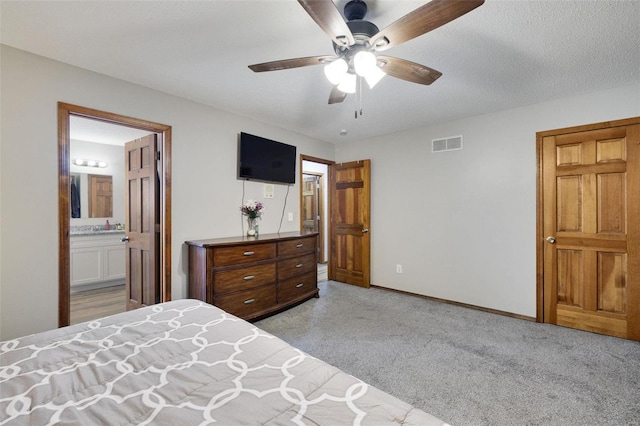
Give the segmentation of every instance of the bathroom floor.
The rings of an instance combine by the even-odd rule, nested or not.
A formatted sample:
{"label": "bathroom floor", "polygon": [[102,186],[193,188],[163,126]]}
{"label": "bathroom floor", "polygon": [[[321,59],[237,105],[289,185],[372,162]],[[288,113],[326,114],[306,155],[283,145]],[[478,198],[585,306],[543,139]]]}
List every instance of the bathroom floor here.
{"label": "bathroom floor", "polygon": [[126,299],[125,284],[92,290],[80,291],[71,295],[70,306],[70,324],[75,324],[126,311]]}

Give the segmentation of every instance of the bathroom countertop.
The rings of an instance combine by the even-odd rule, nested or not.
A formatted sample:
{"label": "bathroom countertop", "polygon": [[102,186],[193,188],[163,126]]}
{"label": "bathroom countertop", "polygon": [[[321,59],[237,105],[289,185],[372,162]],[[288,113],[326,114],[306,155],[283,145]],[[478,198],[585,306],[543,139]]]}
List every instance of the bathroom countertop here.
{"label": "bathroom countertop", "polygon": [[75,231],[71,231],[69,235],[72,237],[79,236],[88,236],[111,235],[125,234],[125,229],[117,230],[89,230]]}

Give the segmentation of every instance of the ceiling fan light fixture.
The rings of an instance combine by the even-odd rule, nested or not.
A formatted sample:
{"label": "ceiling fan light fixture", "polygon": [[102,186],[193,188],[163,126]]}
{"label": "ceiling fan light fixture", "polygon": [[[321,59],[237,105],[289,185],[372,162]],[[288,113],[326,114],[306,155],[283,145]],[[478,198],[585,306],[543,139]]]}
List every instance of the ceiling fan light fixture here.
{"label": "ceiling fan light fixture", "polygon": [[354,57],[354,68],[357,75],[364,77],[371,89],[386,75],[377,65],[377,58],[371,51],[359,51]]}
{"label": "ceiling fan light fixture", "polygon": [[325,75],[332,84],[337,85],[341,83],[347,73],[348,69],[348,63],[342,58],[340,58],[324,66],[324,71]]}
{"label": "ceiling fan light fixture", "polygon": [[342,81],[338,84],[337,89],[345,93],[356,93],[356,84],[357,76],[354,74],[348,73],[344,75]]}
{"label": "ceiling fan light fixture", "polygon": [[370,89],[373,89],[377,84],[386,74],[386,73],[376,66],[370,70],[369,71],[364,77]]}
{"label": "ceiling fan light fixture", "polygon": [[355,72],[360,76],[364,77],[374,68],[376,68],[376,57],[372,52],[363,50],[358,52],[354,57],[353,61]]}
{"label": "ceiling fan light fixture", "polygon": [[[317,25],[332,39],[335,56],[313,56],[274,61],[248,66],[253,72],[271,71],[323,64],[326,77],[333,85],[328,103],[333,104],[343,102],[348,93],[356,93],[357,89],[362,89],[362,79],[366,80],[371,89],[388,73],[393,77],[414,83],[429,85],[441,76],[441,72],[407,60],[384,56],[376,56],[378,53],[427,33],[460,17],[482,5],[486,0],[433,0],[396,20],[381,30],[374,24],[364,19],[367,11],[367,6],[364,0],[340,0],[340,2],[325,0],[297,0]],[[337,3],[345,3],[343,16],[337,8]]]}

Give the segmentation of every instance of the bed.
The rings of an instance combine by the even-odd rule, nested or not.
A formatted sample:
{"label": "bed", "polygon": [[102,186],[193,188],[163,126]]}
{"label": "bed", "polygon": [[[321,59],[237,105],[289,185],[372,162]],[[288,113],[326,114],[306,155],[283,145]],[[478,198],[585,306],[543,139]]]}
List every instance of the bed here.
{"label": "bed", "polygon": [[179,300],[142,308],[94,321],[58,329],[0,343],[0,425],[94,424],[235,425],[444,425],[442,421],[295,348],[249,323],[203,302],[192,300]]}

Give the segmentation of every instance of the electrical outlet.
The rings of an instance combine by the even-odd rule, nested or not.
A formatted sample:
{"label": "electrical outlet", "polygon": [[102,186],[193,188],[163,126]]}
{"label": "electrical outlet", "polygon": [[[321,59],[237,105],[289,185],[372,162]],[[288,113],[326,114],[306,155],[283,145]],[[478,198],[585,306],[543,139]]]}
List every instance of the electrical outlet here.
{"label": "electrical outlet", "polygon": [[288,214],[288,221],[291,222],[293,221],[293,214],[294,213],[290,212]]}
{"label": "electrical outlet", "polygon": [[397,264],[396,267],[396,273],[400,274],[403,273],[403,268],[401,264]]}
{"label": "electrical outlet", "polygon": [[275,188],[273,184],[264,184],[264,198],[274,198],[274,196]]}

